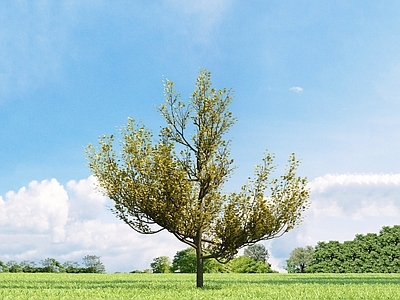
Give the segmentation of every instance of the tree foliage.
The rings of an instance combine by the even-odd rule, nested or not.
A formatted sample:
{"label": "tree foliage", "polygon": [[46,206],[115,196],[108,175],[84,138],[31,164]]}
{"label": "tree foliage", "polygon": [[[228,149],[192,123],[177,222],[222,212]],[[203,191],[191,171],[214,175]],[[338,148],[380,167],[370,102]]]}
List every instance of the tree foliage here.
{"label": "tree foliage", "polygon": [[171,267],[171,262],[168,256],[160,256],[162,257],[157,257],[153,259],[152,263],[150,265],[153,273],[169,273],[173,270],[171,270],[172,266]]}
{"label": "tree foliage", "polygon": [[187,248],[185,249],[177,252],[174,257],[172,263],[172,268],[173,272],[184,273],[196,273],[197,269],[196,262],[196,252],[194,248]]}
{"label": "tree foliage", "polygon": [[13,273],[18,273],[22,272],[22,268],[16,261],[12,260],[6,263],[6,264],[8,271],[8,272]]}
{"label": "tree foliage", "polygon": [[100,262],[100,257],[95,255],[87,255],[83,258],[83,262],[86,268],[88,274],[89,273],[105,273],[105,267],[101,261]]}
{"label": "tree foliage", "polygon": [[273,163],[274,157],[266,152],[261,164],[255,167],[254,179],[245,184],[239,192],[227,194],[223,192],[223,186],[233,171],[233,161],[230,157],[230,141],[223,138],[236,121],[229,108],[232,98],[231,90],[213,88],[210,73],[205,70],[201,70],[196,82],[194,90],[188,103],[181,102],[172,81],[165,80],[165,103],[158,107],[167,125],[160,130],[159,138],[155,139],[150,131],[143,125],[138,124],[132,119],[128,119],[128,123],[121,131],[122,139],[120,143],[122,154],[117,154],[114,144],[114,135],[100,137],[98,148],[90,144],[86,150],[90,168],[97,179],[103,193],[115,202],[113,212],[133,229],[139,233],[150,234],[166,230],[173,234],[178,240],[196,249],[197,287],[203,287],[203,260],[211,258],[226,262],[233,258],[239,249],[257,242],[280,236],[293,228],[300,223],[303,211],[308,207],[309,192],[306,186],[306,179],[295,175],[299,162],[292,153],[285,172],[278,180],[270,177],[275,168]]}
{"label": "tree foliage", "polygon": [[0,273],[5,273],[9,271],[7,265],[1,261],[0,262]]}
{"label": "tree foliage", "polygon": [[235,273],[271,273],[273,272],[270,265],[266,262],[260,261],[245,255],[244,255],[233,259],[229,264],[230,270],[230,272]]}
{"label": "tree foliage", "polygon": [[[180,273],[196,273],[197,269],[197,261],[196,252],[194,248],[189,247],[183,250],[177,252],[174,257],[172,263],[172,271]],[[224,273],[229,272],[229,267],[225,264],[221,263],[214,259],[207,259],[204,263],[204,267],[203,269],[204,273]]]}
{"label": "tree foliage", "polygon": [[22,272],[27,273],[35,273],[37,269],[36,264],[34,261],[24,260],[19,265],[21,266]]}
{"label": "tree foliage", "polygon": [[84,269],[85,268],[81,268],[78,262],[72,261],[65,261],[67,262],[63,263],[63,266],[67,274],[68,273],[86,273]]}
{"label": "tree foliage", "polygon": [[310,264],[314,250],[315,249],[311,246],[308,246],[304,247],[300,247],[296,248],[292,251],[288,260],[286,260],[287,264],[286,269],[289,273],[303,273],[306,271],[306,267]]}
{"label": "tree foliage", "polygon": [[[214,259],[209,259],[204,262],[204,273],[269,273],[273,272],[269,263],[260,259],[256,259],[247,255],[237,257],[233,258],[229,263],[221,263]],[[196,250],[192,248],[188,248],[177,252],[173,258],[172,267],[173,272],[184,273],[196,273],[197,268],[196,261]],[[265,247],[262,249],[266,250]]]}
{"label": "tree foliage", "polygon": [[319,242],[315,248],[310,265],[305,269],[309,272],[340,273],[400,273],[400,225],[396,225],[392,227],[385,226],[381,229],[379,234],[371,233],[364,235],[359,234],[351,241],[346,241],[342,243],[337,241]]}
{"label": "tree foliage", "polygon": [[90,255],[86,255],[83,259],[85,267],[80,267],[78,262],[68,261],[63,264],[53,258],[47,258],[40,261],[41,266],[36,266],[36,262],[25,260],[19,263],[13,260],[10,261],[5,264],[0,261],[0,272],[7,272],[16,273],[20,272],[27,273],[89,273],[104,273],[105,269],[98,256]]}
{"label": "tree foliage", "polygon": [[256,261],[260,261],[264,263],[266,263],[269,257],[269,254],[267,249],[266,249],[264,245],[260,244],[253,244],[255,245],[251,245],[244,249],[244,255],[249,257],[255,260]]}
{"label": "tree foliage", "polygon": [[42,272],[51,273],[60,273],[65,272],[64,268],[60,262],[53,258],[47,258],[39,262],[42,264],[42,268],[41,270]]}

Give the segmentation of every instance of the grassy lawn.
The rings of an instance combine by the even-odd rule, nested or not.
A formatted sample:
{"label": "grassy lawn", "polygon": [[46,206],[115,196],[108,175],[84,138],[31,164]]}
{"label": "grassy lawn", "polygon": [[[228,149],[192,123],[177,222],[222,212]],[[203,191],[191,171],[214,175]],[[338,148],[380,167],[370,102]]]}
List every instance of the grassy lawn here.
{"label": "grassy lawn", "polygon": [[205,287],[201,289],[195,289],[195,274],[189,274],[44,274],[0,273],[0,299],[113,299],[255,299],[400,299],[400,274],[274,274],[205,274]]}

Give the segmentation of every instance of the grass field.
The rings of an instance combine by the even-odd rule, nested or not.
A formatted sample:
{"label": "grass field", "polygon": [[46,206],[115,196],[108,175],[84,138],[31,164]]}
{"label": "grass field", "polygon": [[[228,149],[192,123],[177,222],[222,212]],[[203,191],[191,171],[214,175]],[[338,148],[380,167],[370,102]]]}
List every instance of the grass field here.
{"label": "grass field", "polygon": [[270,274],[205,274],[205,287],[201,289],[195,289],[195,274],[189,274],[35,274],[13,273],[0,273],[0,299],[101,299],[211,299],[400,299],[400,274]]}

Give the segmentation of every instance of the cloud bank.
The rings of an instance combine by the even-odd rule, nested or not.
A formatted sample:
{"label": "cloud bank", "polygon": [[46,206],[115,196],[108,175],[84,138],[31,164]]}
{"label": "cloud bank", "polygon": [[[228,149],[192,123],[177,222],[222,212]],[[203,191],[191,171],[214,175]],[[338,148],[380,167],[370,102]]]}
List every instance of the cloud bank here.
{"label": "cloud bank", "polygon": [[369,232],[378,233],[382,226],[391,226],[399,223],[400,215],[400,174],[329,174],[316,178],[309,183],[311,194],[310,199],[311,205],[303,223],[297,228],[281,238],[269,242],[268,244],[279,269],[285,265],[285,261],[295,247],[303,247],[307,245],[315,246],[318,241],[340,240],[338,241],[352,240],[356,234],[365,234]]}
{"label": "cloud bank", "polygon": [[[32,260],[37,261],[51,256],[61,261],[73,260],[79,262],[82,257],[88,254],[99,255],[104,263],[108,272],[120,271],[124,272],[148,268],[152,259],[158,256],[166,255],[172,258],[177,251],[186,247],[167,232],[149,236],[137,234],[109,211],[112,202],[94,190],[95,179],[91,176],[79,181],[71,180],[64,187],[55,179],[31,182],[27,187],[23,187],[17,192],[11,191],[0,197],[0,239],[8,242],[0,244],[0,260]],[[314,245],[319,241],[338,240],[352,240],[357,233],[377,232],[384,226],[391,226],[399,223],[400,213],[400,174],[330,174],[313,179],[309,184],[311,192],[311,206],[302,225],[280,238],[265,242],[271,254],[269,261],[275,269],[281,270],[294,247]]]}
{"label": "cloud bank", "polygon": [[173,256],[178,250],[183,248],[178,241],[168,234],[161,233],[155,237],[137,234],[122,222],[117,219],[108,209],[113,204],[94,189],[95,180],[92,176],[86,179],[78,181],[69,181],[65,187],[55,179],[31,182],[27,187],[23,187],[17,192],[9,191],[4,197],[0,197],[0,239],[8,242],[0,244],[0,260],[4,261],[13,260],[32,260],[37,262],[48,257],[56,258],[62,262],[69,260],[80,262],[81,258],[89,253],[100,256],[108,272],[123,271],[129,271],[148,268],[151,261],[154,257],[165,255]]}

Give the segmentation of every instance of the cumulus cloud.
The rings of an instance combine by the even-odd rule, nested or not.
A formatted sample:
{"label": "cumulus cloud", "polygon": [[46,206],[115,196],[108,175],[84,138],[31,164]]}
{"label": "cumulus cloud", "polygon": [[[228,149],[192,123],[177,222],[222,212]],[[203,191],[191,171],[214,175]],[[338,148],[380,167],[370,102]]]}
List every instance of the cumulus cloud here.
{"label": "cumulus cloud", "polygon": [[295,87],[291,87],[290,90],[291,91],[295,92],[296,93],[301,93],[303,90],[303,88],[296,86]]}
{"label": "cumulus cloud", "polygon": [[270,248],[274,258],[278,263],[277,268],[282,268],[291,251],[296,247],[303,247],[307,245],[315,245],[319,241],[340,240],[338,241],[352,240],[356,234],[365,234],[369,232],[378,232],[384,226],[392,226],[399,223],[400,213],[400,174],[329,174],[316,178],[309,183],[311,207],[307,213],[304,222],[297,228],[281,238],[271,241]]}
{"label": "cumulus cloud", "polygon": [[400,191],[400,174],[342,174],[338,175],[327,175],[317,178],[309,184],[314,202],[311,208],[315,218],[323,216],[340,216],[356,219],[363,219],[372,216],[376,217],[380,216],[385,217],[395,216],[400,214],[400,197],[398,196]]}
{"label": "cumulus cloud", "polygon": [[92,220],[97,218],[101,215],[105,213],[105,206],[111,206],[112,204],[107,198],[100,193],[96,187],[96,181],[93,175],[85,179],[78,181],[72,180],[67,183],[67,187],[69,198],[69,218],[75,220]]}
{"label": "cumulus cloud", "polygon": [[[139,235],[117,218],[108,210],[112,203],[93,188],[96,183],[95,177],[90,177],[79,181],[71,180],[64,187],[55,179],[40,181],[32,181],[27,187],[23,187],[17,192],[11,191],[0,197],[0,239],[8,243],[0,243],[0,260],[31,260],[38,261],[47,257],[53,257],[62,261],[72,260],[78,261],[87,254],[99,255],[109,272],[148,268],[153,258],[163,255],[172,257],[177,251],[186,247],[170,234],[164,232],[154,235]],[[400,174],[329,174],[314,179],[309,184],[311,192],[311,206],[307,213],[304,221],[299,227],[280,238],[265,242],[271,254],[270,262],[274,269],[282,271],[289,254],[294,248],[315,245],[319,241],[337,240],[341,241],[353,239],[359,233],[378,232],[382,226],[391,226],[399,223],[400,213]]]}
{"label": "cumulus cloud", "polygon": [[111,201],[94,189],[96,182],[95,177],[91,176],[89,178],[78,181],[72,180],[67,183],[65,188],[56,179],[46,180],[41,182],[33,181],[26,187],[22,187],[18,192],[10,191],[4,197],[0,196],[0,239],[8,243],[0,243],[0,260],[4,261],[13,260],[30,260],[37,261],[49,257],[53,257],[62,261],[73,260],[79,262],[84,255],[93,254],[100,256],[108,272],[121,271],[128,271],[148,268],[153,258],[163,255],[173,256],[176,251],[185,247],[170,234],[164,233],[149,236],[136,233],[128,226],[114,216],[109,209],[112,205]]}
{"label": "cumulus cloud", "polygon": [[55,179],[49,180],[45,180],[41,182],[32,181],[27,188],[23,187],[17,192],[10,191],[5,196],[4,200],[0,197],[0,224],[4,231],[9,231],[14,234],[23,234],[28,231],[34,234],[50,234],[52,242],[58,243],[63,241],[65,237],[65,233],[64,228],[67,222],[68,210],[68,196],[62,185],[60,185]]}

